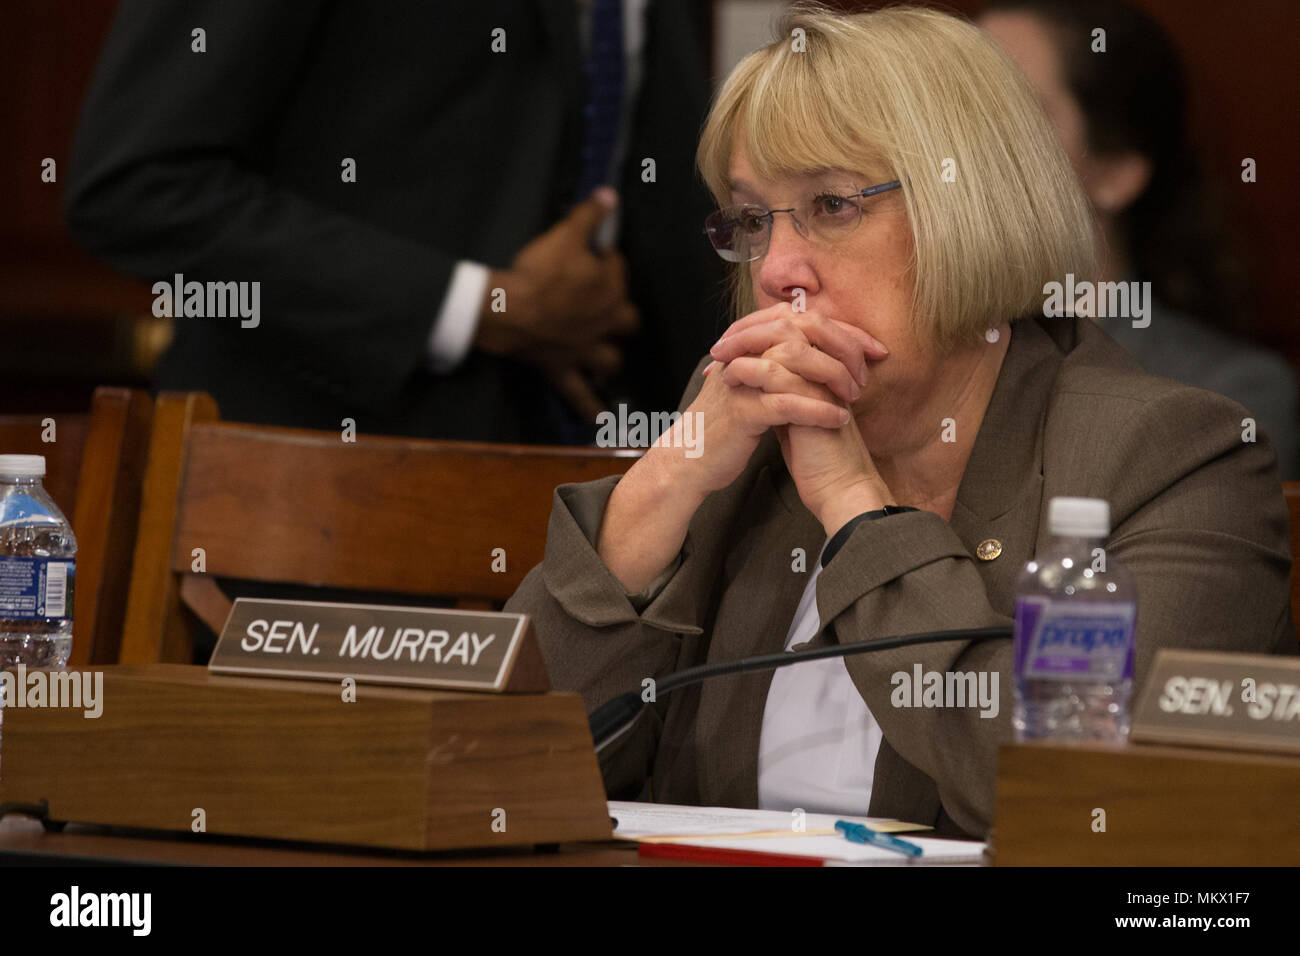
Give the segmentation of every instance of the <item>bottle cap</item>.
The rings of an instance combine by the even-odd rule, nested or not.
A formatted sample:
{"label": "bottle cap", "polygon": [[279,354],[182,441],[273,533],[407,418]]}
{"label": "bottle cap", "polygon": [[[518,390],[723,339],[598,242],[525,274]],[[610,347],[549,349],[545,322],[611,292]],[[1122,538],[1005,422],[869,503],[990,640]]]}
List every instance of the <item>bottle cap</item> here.
{"label": "bottle cap", "polygon": [[1053,497],[1049,505],[1049,526],[1052,534],[1060,536],[1095,537],[1104,537],[1110,532],[1109,504],[1103,499],[1067,497]]}
{"label": "bottle cap", "polygon": [[41,477],[45,475],[46,466],[44,456],[37,455],[3,454],[0,458],[0,476],[21,477]]}

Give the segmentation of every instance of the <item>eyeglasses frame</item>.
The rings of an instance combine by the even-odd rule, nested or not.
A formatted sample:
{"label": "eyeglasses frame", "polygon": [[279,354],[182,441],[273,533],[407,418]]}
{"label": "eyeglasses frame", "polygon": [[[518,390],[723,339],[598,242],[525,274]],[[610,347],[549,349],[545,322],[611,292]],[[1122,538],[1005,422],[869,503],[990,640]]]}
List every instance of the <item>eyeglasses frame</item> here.
{"label": "eyeglasses frame", "polygon": [[[846,199],[866,198],[901,187],[901,181],[894,180],[869,187],[839,198]],[[754,255],[747,259],[728,259],[722,255],[723,250],[719,249],[712,241],[710,227],[706,223],[703,231],[705,235],[710,237],[710,243],[715,252],[727,262],[752,262],[762,257],[765,253]],[[798,207],[791,207],[784,209],[768,209],[761,218],[766,219],[768,224],[768,242],[770,243],[771,230],[774,226],[774,216],[778,213],[794,213]],[[761,204],[751,203],[745,203],[739,205],[758,206],[762,209]],[[806,237],[807,233],[801,226],[799,232]],[[710,218],[717,213],[710,213]],[[797,225],[799,220],[795,219]]]}

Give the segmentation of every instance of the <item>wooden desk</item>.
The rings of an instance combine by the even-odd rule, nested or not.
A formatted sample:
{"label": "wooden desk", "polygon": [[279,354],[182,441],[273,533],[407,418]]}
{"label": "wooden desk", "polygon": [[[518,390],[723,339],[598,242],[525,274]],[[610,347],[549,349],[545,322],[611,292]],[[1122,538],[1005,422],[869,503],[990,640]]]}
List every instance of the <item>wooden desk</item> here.
{"label": "wooden desk", "polygon": [[635,843],[620,841],[561,844],[552,852],[513,847],[495,851],[420,854],[399,852],[386,853],[342,847],[151,831],[120,830],[70,823],[62,833],[47,833],[36,819],[14,815],[0,820],[0,865],[56,864],[70,866],[91,864],[213,866],[392,866],[405,867],[456,866],[497,867],[688,866],[705,865],[684,861],[638,858]]}
{"label": "wooden desk", "polygon": [[1295,866],[1300,863],[1300,756],[1140,743],[1119,746],[1042,740],[1000,747],[993,845],[995,866]]}

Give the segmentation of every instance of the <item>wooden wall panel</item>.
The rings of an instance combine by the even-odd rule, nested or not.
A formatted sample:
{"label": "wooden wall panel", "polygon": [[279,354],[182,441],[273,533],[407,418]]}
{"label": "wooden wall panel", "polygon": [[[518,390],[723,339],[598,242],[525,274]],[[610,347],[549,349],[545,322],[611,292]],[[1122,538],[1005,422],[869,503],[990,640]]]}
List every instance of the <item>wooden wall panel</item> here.
{"label": "wooden wall panel", "polygon": [[[0,127],[6,146],[0,153],[0,303],[0,321],[16,317],[121,315],[149,309],[148,286],[119,276],[79,248],[66,232],[61,211],[66,166],[82,99],[117,4],[114,0],[6,0],[0,43]],[[56,160],[58,179],[54,184],[41,182],[41,163],[46,156]]]}

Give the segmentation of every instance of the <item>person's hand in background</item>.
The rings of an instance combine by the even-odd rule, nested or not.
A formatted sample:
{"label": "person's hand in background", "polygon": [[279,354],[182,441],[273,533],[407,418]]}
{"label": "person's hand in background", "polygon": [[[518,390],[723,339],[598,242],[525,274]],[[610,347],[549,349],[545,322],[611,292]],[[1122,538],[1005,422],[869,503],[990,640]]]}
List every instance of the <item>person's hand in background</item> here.
{"label": "person's hand in background", "polygon": [[[622,351],[612,340],[635,332],[640,327],[636,310],[627,297],[624,259],[614,251],[593,252],[593,238],[618,202],[614,190],[602,186],[553,227],[527,244],[516,256],[510,269],[490,272],[488,295],[482,310],[475,345],[489,354],[510,358],[541,367],[577,413],[590,422],[604,408],[591,383],[611,375],[622,363]],[[505,310],[493,311],[497,288],[505,292]]]}

